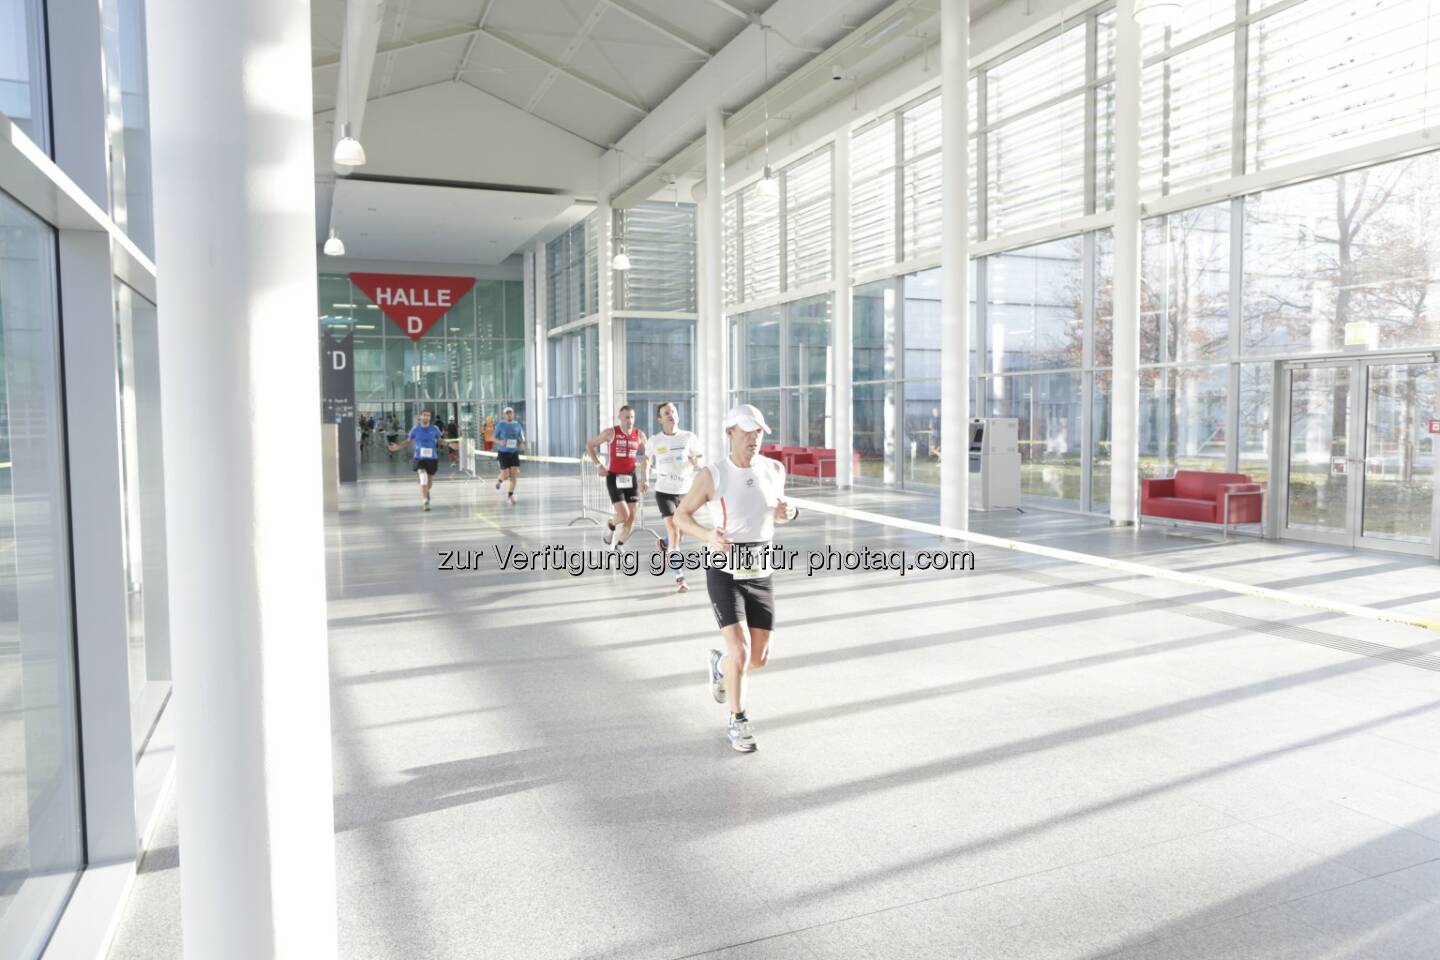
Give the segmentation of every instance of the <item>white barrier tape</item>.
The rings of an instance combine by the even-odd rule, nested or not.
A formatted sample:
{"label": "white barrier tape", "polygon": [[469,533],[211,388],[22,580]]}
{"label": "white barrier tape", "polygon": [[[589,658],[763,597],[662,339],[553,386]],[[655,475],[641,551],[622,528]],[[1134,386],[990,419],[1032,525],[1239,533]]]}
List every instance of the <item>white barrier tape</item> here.
{"label": "white barrier tape", "polygon": [[1275,601],[1363,619],[1400,624],[1440,632],[1440,622],[1410,614],[1339,602],[1306,594],[1251,585],[1224,579],[1034,544],[848,508],[803,498],[787,497],[787,501],[795,506],[838,517],[960,540],[981,545],[1180,583]]}
{"label": "white barrier tape", "polygon": [[[544,456],[521,453],[520,458],[522,462],[527,461],[549,463],[576,464],[589,461],[583,461],[577,458]],[[474,453],[478,456],[483,456],[498,459],[498,451],[477,449]]]}

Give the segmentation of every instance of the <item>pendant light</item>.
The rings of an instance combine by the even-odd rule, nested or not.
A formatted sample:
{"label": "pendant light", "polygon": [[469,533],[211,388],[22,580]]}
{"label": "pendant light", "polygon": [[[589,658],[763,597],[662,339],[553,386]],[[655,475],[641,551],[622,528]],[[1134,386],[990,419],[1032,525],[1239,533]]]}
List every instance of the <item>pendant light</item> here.
{"label": "pendant light", "polygon": [[[631,267],[631,261],[624,249],[624,214],[622,209],[620,213],[620,235],[617,241],[617,251],[611,261],[611,269],[615,271],[628,271]],[[617,189],[623,181],[623,154],[617,149]],[[614,226],[614,210],[611,211],[612,222],[609,226],[613,232]]]}
{"label": "pendant light", "polygon": [[329,233],[329,237],[325,242],[323,248],[323,253],[328,256],[337,257],[345,256],[345,248],[343,242],[338,236],[336,231],[332,228]]}
{"label": "pendant light", "polygon": [[[341,138],[335,145],[333,153],[333,163],[338,166],[353,167],[362,166],[367,162],[362,144],[352,134],[351,124],[347,119],[341,126]],[[342,52],[340,64],[342,71],[342,92],[345,98],[344,104],[348,115],[350,90],[349,81],[350,65],[347,58],[348,48],[348,29],[342,33]],[[337,116],[339,107],[337,103]]]}
{"label": "pendant light", "polygon": [[768,110],[768,95],[770,87],[768,77],[768,36],[769,28],[761,23],[764,67],[764,98],[763,102],[764,116],[764,164],[762,178],[757,185],[757,190],[760,196],[769,199],[777,199],[779,192],[778,181],[769,163],[769,144],[768,137],[770,117]]}

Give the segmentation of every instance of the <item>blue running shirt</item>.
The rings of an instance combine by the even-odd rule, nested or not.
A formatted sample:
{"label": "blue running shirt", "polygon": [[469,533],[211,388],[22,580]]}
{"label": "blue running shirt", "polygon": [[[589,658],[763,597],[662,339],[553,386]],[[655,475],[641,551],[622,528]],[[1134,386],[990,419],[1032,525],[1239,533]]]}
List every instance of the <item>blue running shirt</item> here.
{"label": "blue running shirt", "polygon": [[500,421],[495,424],[493,435],[495,448],[501,452],[517,452],[518,444],[523,437],[524,433],[522,424],[517,420],[515,421]]}
{"label": "blue running shirt", "polygon": [[414,443],[414,460],[431,460],[438,459],[438,446],[441,436],[441,430],[433,424],[427,427],[417,425],[413,427],[408,436]]}

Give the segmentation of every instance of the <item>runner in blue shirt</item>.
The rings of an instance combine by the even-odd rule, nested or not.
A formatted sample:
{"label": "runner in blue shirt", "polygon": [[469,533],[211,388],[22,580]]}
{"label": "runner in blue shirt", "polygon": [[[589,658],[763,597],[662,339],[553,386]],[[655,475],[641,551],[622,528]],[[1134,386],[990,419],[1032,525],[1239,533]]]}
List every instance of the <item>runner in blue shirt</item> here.
{"label": "runner in blue shirt", "polygon": [[419,423],[412,428],[406,440],[399,444],[392,442],[387,445],[392,453],[405,446],[415,445],[412,467],[417,473],[424,510],[430,511],[430,495],[431,481],[438,468],[440,446],[444,441],[440,429],[431,423],[431,410],[425,409],[420,412]]}
{"label": "runner in blue shirt", "polygon": [[494,426],[494,446],[497,451],[500,473],[496,485],[496,491],[508,479],[509,486],[507,502],[513,506],[515,502],[515,492],[519,475],[520,452],[524,450],[525,442],[523,425],[515,419],[514,407],[506,407],[503,412],[503,420]]}

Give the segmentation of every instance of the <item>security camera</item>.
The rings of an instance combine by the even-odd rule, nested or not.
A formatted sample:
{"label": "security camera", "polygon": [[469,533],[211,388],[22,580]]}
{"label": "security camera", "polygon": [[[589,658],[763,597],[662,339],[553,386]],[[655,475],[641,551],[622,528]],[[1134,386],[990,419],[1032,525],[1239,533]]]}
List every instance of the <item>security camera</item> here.
{"label": "security camera", "polygon": [[845,71],[843,66],[837,63],[837,64],[832,65],[832,81],[842,81],[846,79]]}

